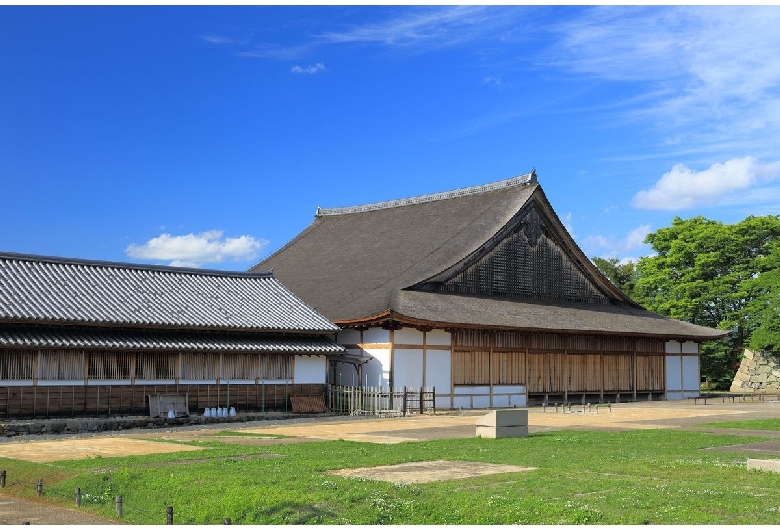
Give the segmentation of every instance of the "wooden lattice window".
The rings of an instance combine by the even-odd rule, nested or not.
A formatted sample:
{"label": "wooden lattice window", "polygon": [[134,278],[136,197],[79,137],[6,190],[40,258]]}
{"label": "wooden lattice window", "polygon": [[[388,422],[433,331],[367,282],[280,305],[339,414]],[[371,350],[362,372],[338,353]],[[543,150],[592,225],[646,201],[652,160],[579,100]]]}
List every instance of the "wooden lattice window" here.
{"label": "wooden lattice window", "polygon": [[219,372],[219,354],[207,353],[186,353],[182,355],[182,378],[190,380],[216,380]]}
{"label": "wooden lattice window", "polygon": [[34,352],[18,351],[7,349],[0,349],[0,380],[21,380],[34,378],[34,359],[36,354]]}
{"label": "wooden lattice window", "polygon": [[292,379],[292,357],[287,355],[261,355],[259,358],[259,377],[266,380],[283,379]]}
{"label": "wooden lattice window", "polygon": [[40,351],[38,365],[38,378],[42,380],[84,380],[84,352],[78,352],[62,350],[44,350]]}
{"label": "wooden lattice window", "polygon": [[119,380],[130,379],[131,373],[131,354],[127,353],[90,353],[88,357],[88,374],[90,379],[98,379]]}
{"label": "wooden lattice window", "polygon": [[257,371],[255,362],[258,356],[247,354],[226,354],[222,356],[222,379],[255,379]]}
{"label": "wooden lattice window", "polygon": [[143,353],[137,355],[135,378],[149,380],[165,380],[176,379],[178,372],[178,361],[179,355],[175,353]]}

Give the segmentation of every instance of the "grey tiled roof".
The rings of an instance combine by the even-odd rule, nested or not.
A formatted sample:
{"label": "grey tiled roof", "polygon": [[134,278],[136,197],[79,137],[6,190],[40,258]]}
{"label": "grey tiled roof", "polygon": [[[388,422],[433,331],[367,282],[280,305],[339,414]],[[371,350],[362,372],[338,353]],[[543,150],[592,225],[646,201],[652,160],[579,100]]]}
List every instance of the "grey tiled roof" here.
{"label": "grey tiled roof", "polygon": [[338,355],[347,352],[344,348],[323,336],[261,334],[257,333],[229,333],[155,330],[151,331],[127,329],[65,327],[7,326],[0,329],[0,348],[75,349],[118,351],[163,351],[243,353],[264,353]]}
{"label": "grey tiled roof", "polygon": [[338,328],[298,298],[270,273],[239,273],[57,258],[16,254],[0,253],[0,322],[101,325],[187,329],[270,331],[308,333],[331,333]]}

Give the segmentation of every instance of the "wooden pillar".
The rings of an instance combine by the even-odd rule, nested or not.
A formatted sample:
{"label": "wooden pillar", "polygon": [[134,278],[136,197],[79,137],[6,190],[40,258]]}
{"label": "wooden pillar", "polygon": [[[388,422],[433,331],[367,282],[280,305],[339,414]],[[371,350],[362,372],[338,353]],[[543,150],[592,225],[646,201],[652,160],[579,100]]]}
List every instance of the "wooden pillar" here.
{"label": "wooden pillar", "polygon": [[422,355],[422,388],[426,388],[427,372],[427,366],[426,368],[427,361],[426,356],[427,358],[427,331],[422,331],[423,336]]}
{"label": "wooden pillar", "polygon": [[493,408],[493,355],[495,340],[495,331],[489,331],[488,334],[489,349],[488,364],[489,393],[489,407]]}
{"label": "wooden pillar", "polygon": [[636,401],[637,399],[637,384],[638,380],[637,367],[637,343],[636,339],[632,339],[633,341],[633,348],[632,346],[633,353],[632,357],[633,379],[633,400]]}
{"label": "wooden pillar", "polygon": [[600,370],[601,374],[600,377],[601,381],[600,388],[600,403],[603,403],[604,399],[605,381],[604,351],[603,350],[603,342],[601,336],[596,338],[597,343],[597,347],[599,351],[600,361]]}

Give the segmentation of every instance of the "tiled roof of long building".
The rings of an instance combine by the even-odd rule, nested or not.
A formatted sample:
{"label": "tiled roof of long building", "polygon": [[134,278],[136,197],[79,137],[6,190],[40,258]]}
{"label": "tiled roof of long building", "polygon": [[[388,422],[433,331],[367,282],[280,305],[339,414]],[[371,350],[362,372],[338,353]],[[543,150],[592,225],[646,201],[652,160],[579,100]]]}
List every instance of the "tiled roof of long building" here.
{"label": "tiled roof of long building", "polygon": [[243,273],[58,258],[18,254],[0,253],[0,322],[97,325],[184,329],[267,331],[298,333],[331,333],[337,329],[332,323],[303,302],[269,272]]}
{"label": "tiled roof of long building", "polygon": [[0,327],[0,348],[69,349],[98,349],[108,351],[143,351],[150,352],[183,351],[192,353],[211,352],[236,353],[261,353],[339,355],[345,352],[344,348],[324,336],[263,334],[257,333],[180,331],[65,327],[19,326]]}

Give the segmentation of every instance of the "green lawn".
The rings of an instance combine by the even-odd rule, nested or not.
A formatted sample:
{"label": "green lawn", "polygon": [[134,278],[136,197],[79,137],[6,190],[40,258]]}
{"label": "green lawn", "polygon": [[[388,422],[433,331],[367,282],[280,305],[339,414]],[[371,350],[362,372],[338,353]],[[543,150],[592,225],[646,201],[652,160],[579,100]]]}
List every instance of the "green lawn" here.
{"label": "green lawn", "polygon": [[758,430],[776,431],[780,429],[780,419],[757,419],[755,420],[734,421],[726,422],[716,422],[703,424],[700,426],[707,427],[730,428],[735,429]]}
{"label": "green lawn", "polygon": [[[124,521],[137,524],[165,524],[166,506],[173,506],[175,524],[220,524],[226,516],[235,524],[551,524],[776,524],[780,518],[780,474],[746,470],[747,454],[709,451],[704,448],[754,441],[758,438],[667,430],[640,430],[623,432],[559,431],[533,434],[525,438],[496,440],[475,438],[387,445],[341,441],[314,442],[264,446],[198,442],[204,451],[125,458],[98,458],[41,465],[0,458],[0,469],[7,469],[7,494],[34,497],[37,478],[44,478],[44,500],[72,507],[75,487],[82,488],[82,510],[115,517],[115,496],[123,495]],[[329,475],[328,470],[443,459],[535,466],[538,470],[416,485],[403,485]]]}

